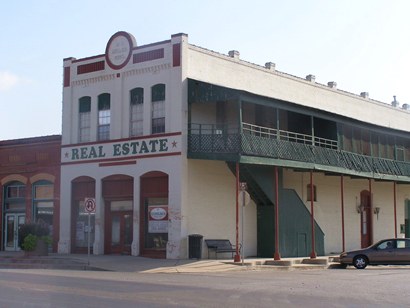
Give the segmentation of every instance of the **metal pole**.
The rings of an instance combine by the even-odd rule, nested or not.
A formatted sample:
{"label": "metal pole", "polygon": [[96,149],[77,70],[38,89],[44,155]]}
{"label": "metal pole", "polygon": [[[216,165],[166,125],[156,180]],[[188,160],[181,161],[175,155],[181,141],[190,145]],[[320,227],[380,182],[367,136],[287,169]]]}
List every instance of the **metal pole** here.
{"label": "metal pole", "polygon": [[370,203],[368,209],[366,210],[366,215],[368,215],[368,213],[367,211],[370,211],[370,222],[369,220],[370,226],[369,230],[370,236],[370,244],[374,243],[373,242],[373,215],[371,215],[373,208],[372,188],[372,183],[370,177],[369,179],[369,201]]}
{"label": "metal pole", "polygon": [[344,178],[342,174],[341,177],[341,207],[342,225],[342,251],[345,251],[345,226],[344,209]]}
{"label": "metal pole", "polygon": [[242,199],[241,197],[242,201],[241,221],[242,219],[241,226],[242,224],[241,228],[242,246],[241,245],[242,259],[242,267],[244,264],[244,252],[245,248],[244,235],[244,221],[245,199],[245,191],[242,191],[241,193]]}
{"label": "metal pole", "polygon": [[234,258],[234,262],[240,262],[241,256],[240,258],[239,251],[239,196],[238,198],[239,192],[239,164],[237,161],[236,166],[236,250]]}
{"label": "metal pole", "polygon": [[275,247],[274,260],[280,260],[281,258],[279,248],[279,200],[278,193],[279,195],[278,182],[278,168],[276,165],[274,169],[275,171]]}
{"label": "metal pole", "polygon": [[90,265],[90,226],[91,228],[90,223],[90,218],[91,214],[92,213],[88,212],[88,231],[87,229],[88,233],[88,246],[87,244],[88,251],[87,264]]}
{"label": "metal pole", "polygon": [[315,258],[317,257],[315,249],[315,233],[314,214],[314,196],[313,177],[313,173],[314,172],[310,171],[310,187],[311,207],[311,231],[312,237],[311,242],[312,240],[312,250],[310,256],[310,258]]}
{"label": "metal pole", "polygon": [[396,182],[392,182],[394,183],[394,224],[395,234],[395,238],[397,238],[397,208],[396,187]]}

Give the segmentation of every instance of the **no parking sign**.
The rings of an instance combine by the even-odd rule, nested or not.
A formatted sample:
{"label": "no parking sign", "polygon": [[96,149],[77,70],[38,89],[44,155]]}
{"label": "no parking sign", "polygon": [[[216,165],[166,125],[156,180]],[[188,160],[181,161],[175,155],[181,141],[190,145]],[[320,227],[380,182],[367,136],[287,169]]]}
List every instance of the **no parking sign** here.
{"label": "no parking sign", "polygon": [[94,198],[85,198],[84,204],[85,208],[85,211],[89,213],[95,213],[96,207],[96,203]]}
{"label": "no parking sign", "polygon": [[91,213],[95,213],[96,207],[96,203],[94,198],[85,198],[84,203],[84,207],[86,212],[88,212],[88,243],[87,247],[88,253],[88,265],[90,265],[90,259],[89,261],[90,255],[90,240],[91,226],[90,219]]}

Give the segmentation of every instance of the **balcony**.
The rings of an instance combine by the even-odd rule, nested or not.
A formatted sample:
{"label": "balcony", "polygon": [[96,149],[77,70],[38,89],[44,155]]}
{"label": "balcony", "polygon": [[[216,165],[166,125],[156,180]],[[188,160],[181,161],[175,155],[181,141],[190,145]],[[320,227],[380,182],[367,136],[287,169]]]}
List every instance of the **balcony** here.
{"label": "balcony", "polygon": [[242,122],[242,126],[226,124],[222,125],[210,124],[191,124],[188,133],[188,158],[209,159],[275,165],[293,168],[322,171],[391,181],[410,182],[410,163],[406,162],[357,154],[339,149],[337,140],[333,140],[260,126]]}

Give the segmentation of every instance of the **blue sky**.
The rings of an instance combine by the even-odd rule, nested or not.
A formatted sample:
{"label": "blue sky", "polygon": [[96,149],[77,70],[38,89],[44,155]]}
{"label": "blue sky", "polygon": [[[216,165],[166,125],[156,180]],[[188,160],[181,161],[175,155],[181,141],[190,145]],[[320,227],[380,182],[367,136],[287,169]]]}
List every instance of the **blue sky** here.
{"label": "blue sky", "polygon": [[239,50],[241,59],[263,66],[267,62],[275,62],[277,70],[303,78],[309,74],[315,75],[317,82],[325,84],[329,81],[336,81],[338,88],[352,93],[369,92],[370,98],[387,103],[391,102],[395,94],[399,102],[410,104],[409,74],[410,70],[410,19],[407,15],[410,11],[410,1],[406,0],[265,0],[244,1],[204,0],[133,1],[75,0],[67,2],[56,0],[28,0],[24,1],[3,1],[0,10],[0,140],[61,134],[62,86],[62,71],[63,59],[69,57],[81,58],[104,53],[106,45],[111,35],[120,30],[132,33],[140,45],[170,39],[170,35],[182,32],[188,34],[190,43],[225,54],[230,50]]}

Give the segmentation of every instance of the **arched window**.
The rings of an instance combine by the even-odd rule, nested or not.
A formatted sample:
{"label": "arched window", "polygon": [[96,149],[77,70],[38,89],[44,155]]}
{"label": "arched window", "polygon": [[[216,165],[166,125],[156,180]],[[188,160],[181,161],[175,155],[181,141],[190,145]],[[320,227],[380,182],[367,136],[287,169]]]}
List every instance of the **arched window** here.
{"label": "arched window", "polygon": [[25,211],[26,186],[22,183],[17,181],[13,181],[8,184],[4,187],[4,206],[5,212],[12,211]]}
{"label": "arched window", "polygon": [[98,96],[98,140],[106,140],[110,139],[110,94],[108,93],[103,93]]}
{"label": "arched window", "polygon": [[138,136],[143,135],[143,112],[144,92],[143,88],[135,88],[130,91],[130,136]]}
{"label": "arched window", "polygon": [[151,133],[156,134],[165,132],[165,88],[166,90],[165,84],[156,84],[151,88],[152,92],[151,94],[152,106],[152,112]]}
{"label": "arched window", "polygon": [[54,204],[54,184],[48,181],[43,180],[37,182],[33,184],[33,212],[34,220],[38,222],[39,221],[46,223],[49,227],[51,237],[53,234],[53,226]]}
{"label": "arched window", "polygon": [[79,98],[79,142],[86,142],[90,141],[90,132],[91,104],[91,97],[87,96],[86,96]]}

